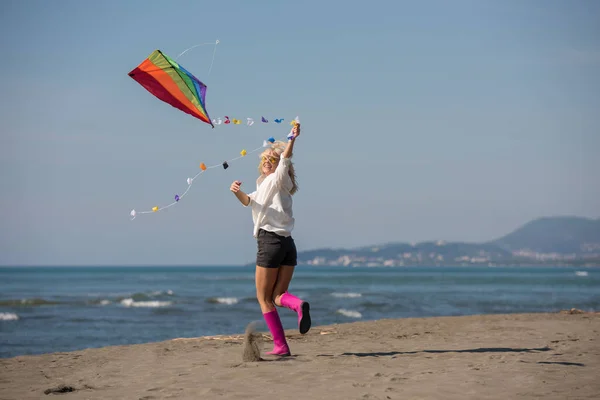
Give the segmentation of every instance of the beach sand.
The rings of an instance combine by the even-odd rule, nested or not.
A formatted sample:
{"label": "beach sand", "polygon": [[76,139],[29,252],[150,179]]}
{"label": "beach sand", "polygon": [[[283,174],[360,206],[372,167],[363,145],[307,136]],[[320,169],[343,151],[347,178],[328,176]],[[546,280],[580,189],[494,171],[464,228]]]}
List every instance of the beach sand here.
{"label": "beach sand", "polygon": [[532,398],[555,399],[600,399],[600,313],[562,313],[551,313],[396,319],[313,327],[307,335],[301,335],[295,330],[286,331],[293,356],[281,359],[264,355],[273,346],[264,326],[260,324],[264,361],[244,362],[244,335],[177,339],[156,343],[120,346],[35,356],[22,356],[0,360],[0,399],[36,399],[53,398],[76,399],[378,399],[511,399]]}

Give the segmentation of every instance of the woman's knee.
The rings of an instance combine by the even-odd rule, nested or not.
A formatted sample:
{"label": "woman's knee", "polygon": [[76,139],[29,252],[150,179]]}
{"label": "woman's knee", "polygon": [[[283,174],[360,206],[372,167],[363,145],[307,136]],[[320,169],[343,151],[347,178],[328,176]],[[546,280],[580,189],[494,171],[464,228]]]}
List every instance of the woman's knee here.
{"label": "woman's knee", "polygon": [[273,298],[262,293],[257,293],[257,299],[262,309],[263,308],[273,308],[275,307]]}

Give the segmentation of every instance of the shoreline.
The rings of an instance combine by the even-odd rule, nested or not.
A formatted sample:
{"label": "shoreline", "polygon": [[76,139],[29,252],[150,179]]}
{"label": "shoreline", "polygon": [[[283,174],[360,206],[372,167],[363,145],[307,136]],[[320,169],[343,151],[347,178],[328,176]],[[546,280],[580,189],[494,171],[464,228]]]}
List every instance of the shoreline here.
{"label": "shoreline", "polygon": [[[395,268],[399,269],[406,268],[460,268],[464,267],[485,268],[487,267],[492,268],[587,268],[596,269],[600,268],[600,263],[586,264],[550,263],[492,263],[492,266],[487,263],[476,264],[478,263],[460,264],[456,263],[430,264],[380,265],[355,265],[333,264],[316,264],[300,263],[297,267],[322,268],[332,267],[335,268]],[[105,268],[109,269],[128,268],[232,268],[240,268],[255,267],[255,263],[225,264],[218,264],[213,264],[115,264],[111,265],[97,264],[56,264],[30,265],[26,264],[18,265],[10,264],[0,265],[0,269],[32,269],[41,268],[51,269],[96,268]]]}
{"label": "shoreline", "polygon": [[[33,354],[24,354],[8,357],[0,357],[0,363],[4,360],[8,360],[20,357],[41,357],[56,354],[67,354],[92,350],[97,350],[109,348],[158,344],[172,341],[195,340],[236,340],[240,341],[244,340],[244,332],[234,332],[236,333],[212,335],[183,337],[175,337],[163,340],[135,343],[117,344],[113,344],[69,350],[60,350],[52,352]],[[510,316],[547,314],[551,315],[556,314],[600,314],[600,311],[592,310],[584,310],[573,308],[572,309],[553,312],[502,313],[498,314],[469,314],[450,316],[429,316],[413,317],[391,318],[384,318],[372,320],[358,320],[333,324],[313,326],[310,331],[317,329],[323,334],[327,334],[328,328],[332,327],[364,323],[375,323],[379,321],[427,320],[433,318],[449,318],[472,317],[479,317],[501,315]],[[258,332],[262,333],[263,340],[272,341],[272,338],[263,321],[255,321],[262,330],[258,328]],[[297,332],[292,329],[285,329],[286,337],[294,337]]]}
{"label": "shoreline", "polygon": [[39,355],[24,355],[0,360],[0,399],[38,399],[53,393],[61,393],[71,399],[158,399],[163,398],[194,399],[202,398],[245,399],[264,398],[267,387],[270,396],[282,399],[296,398],[300,392],[307,398],[354,399],[441,398],[445,399],[484,398],[592,398],[600,396],[600,385],[596,376],[600,368],[600,313],[569,310],[556,313],[506,314],[390,319],[354,322],[313,327],[305,336],[294,330],[285,330],[293,356],[279,359],[265,354],[273,343],[265,327],[258,324],[262,361],[243,362],[244,334],[171,339],[159,342],[113,346]]}

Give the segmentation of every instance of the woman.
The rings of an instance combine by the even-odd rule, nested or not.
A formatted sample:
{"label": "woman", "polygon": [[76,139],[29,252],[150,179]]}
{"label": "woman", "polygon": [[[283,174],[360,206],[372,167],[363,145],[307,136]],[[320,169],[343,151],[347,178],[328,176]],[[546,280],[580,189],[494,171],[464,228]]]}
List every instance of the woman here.
{"label": "woman", "polygon": [[254,225],[253,235],[257,240],[258,250],[257,254],[255,278],[257,297],[264,318],[274,340],[274,348],[269,355],[290,356],[290,352],[276,306],[289,308],[298,314],[298,326],[301,334],[305,334],[311,327],[310,308],[308,303],[287,292],[297,261],[297,254],[295,244],[291,235],[294,225],[292,206],[292,196],[297,190],[296,177],[291,159],[295,141],[300,134],[300,126],[298,123],[293,129],[291,138],[286,144],[279,142],[275,143],[261,154],[261,161],[258,168],[260,176],[257,180],[257,189],[249,195],[240,190],[241,181],[234,181],[230,189],[245,207],[251,206]]}

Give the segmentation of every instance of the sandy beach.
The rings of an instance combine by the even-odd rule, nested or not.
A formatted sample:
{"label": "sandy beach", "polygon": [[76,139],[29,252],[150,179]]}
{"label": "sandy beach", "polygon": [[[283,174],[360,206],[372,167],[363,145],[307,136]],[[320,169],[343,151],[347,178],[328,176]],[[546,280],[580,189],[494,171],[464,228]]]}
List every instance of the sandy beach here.
{"label": "sandy beach", "polygon": [[264,349],[270,350],[271,342],[263,325],[258,325],[263,361],[244,362],[244,335],[176,339],[157,343],[109,347],[64,353],[17,357],[0,360],[0,399],[38,399],[56,397],[71,399],[249,399],[511,399],[519,398],[578,399],[600,398],[600,313],[576,313],[563,312],[548,314],[523,314],[422,318],[372,321],[313,327],[309,333],[303,336],[292,330],[287,331],[293,356],[280,359],[264,355]]}

